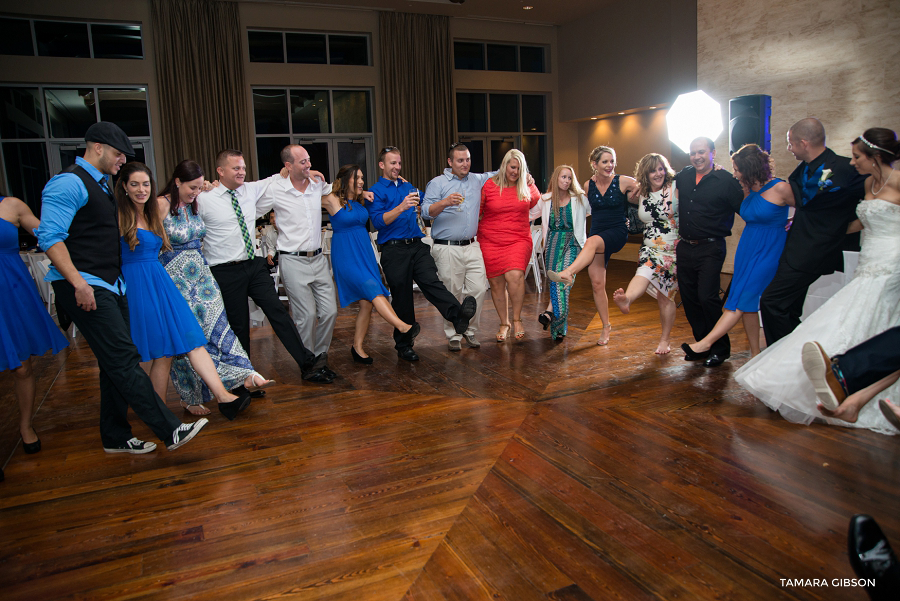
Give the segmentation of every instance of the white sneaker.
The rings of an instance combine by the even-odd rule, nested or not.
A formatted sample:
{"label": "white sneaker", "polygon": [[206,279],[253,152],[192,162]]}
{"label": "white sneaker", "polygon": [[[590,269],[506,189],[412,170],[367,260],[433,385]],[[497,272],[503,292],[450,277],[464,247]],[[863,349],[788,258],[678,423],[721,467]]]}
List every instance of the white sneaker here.
{"label": "white sneaker", "polygon": [[107,453],[119,453],[142,454],[151,452],[155,450],[157,446],[155,442],[147,442],[140,440],[133,436],[131,439],[119,446],[110,448],[104,447],[104,451]]}
{"label": "white sneaker", "polygon": [[475,335],[467,333],[462,336],[468,346],[472,348],[480,348],[481,344],[475,337]]}
{"label": "white sneaker", "polygon": [[202,418],[192,424],[185,423],[180,426],[173,432],[171,444],[167,445],[167,450],[171,451],[176,449],[192,439],[208,422],[208,418]]}

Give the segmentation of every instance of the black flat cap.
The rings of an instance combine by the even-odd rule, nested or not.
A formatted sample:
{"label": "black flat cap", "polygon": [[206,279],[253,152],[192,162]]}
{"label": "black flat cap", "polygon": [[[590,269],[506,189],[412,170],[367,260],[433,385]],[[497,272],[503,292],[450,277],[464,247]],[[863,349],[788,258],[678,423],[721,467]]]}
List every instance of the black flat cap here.
{"label": "black flat cap", "polygon": [[132,144],[123,130],[114,123],[101,121],[90,126],[85,135],[85,142],[97,142],[109,145],[130,157],[134,157],[135,153]]}

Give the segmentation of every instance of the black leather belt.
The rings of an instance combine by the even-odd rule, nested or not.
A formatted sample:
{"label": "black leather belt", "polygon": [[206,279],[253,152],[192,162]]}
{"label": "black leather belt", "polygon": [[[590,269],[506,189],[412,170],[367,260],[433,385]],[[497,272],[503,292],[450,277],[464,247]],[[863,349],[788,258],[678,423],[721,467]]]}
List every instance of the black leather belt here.
{"label": "black leather belt", "polygon": [[691,240],[691,239],[680,238],[680,241],[692,245],[696,245],[708,242],[715,242],[723,239],[719,237],[710,237],[708,238],[695,239]]}
{"label": "black leather belt", "polygon": [[437,239],[433,239],[433,244],[456,246],[464,246],[469,245],[475,242],[475,238],[471,239],[465,240],[451,240]]}
{"label": "black leather belt", "polygon": [[314,251],[277,251],[279,255],[284,255],[304,257],[314,257],[322,253],[322,249],[321,248]]}
{"label": "black leather belt", "polygon": [[420,238],[410,238],[406,239],[395,239],[389,240],[381,244],[382,246],[397,245],[407,245],[415,243],[420,241]]}

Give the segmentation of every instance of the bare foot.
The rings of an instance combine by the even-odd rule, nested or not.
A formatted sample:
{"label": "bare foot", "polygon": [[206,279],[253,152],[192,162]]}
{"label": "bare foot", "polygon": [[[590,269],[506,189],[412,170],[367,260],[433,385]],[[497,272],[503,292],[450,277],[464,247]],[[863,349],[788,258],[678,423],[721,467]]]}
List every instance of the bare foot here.
{"label": "bare foot", "polygon": [[210,414],[211,412],[208,408],[201,404],[195,405],[189,405],[181,401],[181,406],[187,411],[193,415],[201,416]]}
{"label": "bare foot", "polygon": [[244,380],[244,384],[245,388],[250,391],[254,391],[268,387],[274,384],[274,380],[267,379],[257,372],[254,372]]}
{"label": "bare foot", "polygon": [[663,355],[668,354],[671,350],[670,346],[668,341],[660,341],[660,342],[655,352],[655,354],[659,355]]}
{"label": "bare foot", "polygon": [[613,300],[623,314],[628,314],[630,311],[630,302],[627,296],[622,288],[618,288],[613,294]]}
{"label": "bare foot", "polygon": [[609,342],[611,331],[611,324],[607,324],[603,326],[602,334],[600,340],[596,343],[601,346],[606,346]]}
{"label": "bare foot", "polygon": [[848,404],[845,402],[841,404],[833,411],[825,408],[821,403],[817,403],[817,407],[820,412],[827,417],[839,419],[851,423],[855,423],[858,417],[859,407],[854,404]]}

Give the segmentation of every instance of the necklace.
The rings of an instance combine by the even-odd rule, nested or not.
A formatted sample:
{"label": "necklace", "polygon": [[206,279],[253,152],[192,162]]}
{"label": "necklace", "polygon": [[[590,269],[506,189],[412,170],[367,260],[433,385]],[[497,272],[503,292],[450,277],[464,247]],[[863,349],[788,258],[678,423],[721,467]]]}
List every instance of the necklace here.
{"label": "necklace", "polygon": [[878,194],[884,189],[893,173],[895,168],[892,167],[891,171],[877,192],[874,189],[874,177],[870,188],[873,197],[877,197]]}

